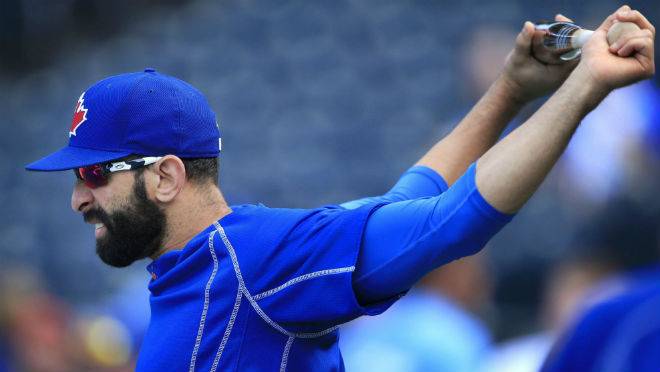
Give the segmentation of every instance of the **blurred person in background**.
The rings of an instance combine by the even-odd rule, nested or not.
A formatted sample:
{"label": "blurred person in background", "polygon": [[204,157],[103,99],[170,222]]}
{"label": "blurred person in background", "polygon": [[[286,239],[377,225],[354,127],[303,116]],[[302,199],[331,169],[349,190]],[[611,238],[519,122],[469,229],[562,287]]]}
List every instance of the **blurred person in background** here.
{"label": "blurred person in background", "polygon": [[541,309],[541,331],[514,337],[494,345],[490,353],[483,356],[483,361],[480,371],[485,372],[535,372],[539,370],[562,324],[572,317],[589,289],[602,277],[601,268],[588,262],[582,262],[567,260],[556,266],[547,277],[547,283]]}
{"label": "blurred person in background", "polygon": [[44,290],[38,277],[31,269],[16,268],[4,268],[0,274],[0,325],[6,349],[6,367],[8,371],[63,372],[80,370],[81,345],[73,330],[73,315],[69,307],[59,299]]}
{"label": "blurred person in background", "polygon": [[[547,281],[541,315],[542,331],[510,340],[498,346],[485,365],[484,372],[532,372],[540,369],[552,346],[560,335],[582,314],[590,308],[624,292],[635,282],[629,279],[640,276],[644,277],[655,271],[660,261],[660,250],[658,246],[658,217],[649,206],[641,207],[634,201],[619,197],[597,210],[592,218],[586,220],[576,233],[568,253],[552,269]],[[581,354],[589,347],[573,343],[570,347]],[[583,370],[574,366],[566,371]],[[589,345],[595,345],[597,340],[589,341]],[[584,334],[584,337],[589,338],[596,336]]]}
{"label": "blurred person in background", "polygon": [[42,281],[33,269],[18,267],[4,268],[0,272],[0,372],[78,372],[86,371],[109,372],[126,372],[135,369],[130,360],[133,356],[121,334],[124,328],[118,320],[93,314],[83,316],[73,311],[70,305],[45,289]]}
{"label": "blurred person in background", "polygon": [[625,371],[648,372],[656,371],[660,363],[660,318],[658,310],[660,306],[660,211],[655,206],[637,205],[638,201],[620,200],[608,206],[594,224],[584,232],[584,242],[590,245],[588,253],[606,258],[619,274],[603,281],[590,295],[581,312],[573,318],[554,345],[543,366],[542,371],[586,371],[604,371],[621,372]]}
{"label": "blurred person in background", "polygon": [[361,318],[342,328],[340,343],[347,370],[358,372],[364,371],[401,372],[445,371],[466,372],[477,371],[491,346],[491,335],[488,329],[476,315],[481,313],[488,304],[491,288],[491,278],[486,265],[485,252],[460,259],[433,271],[424,277],[417,286],[385,313],[373,318]]}

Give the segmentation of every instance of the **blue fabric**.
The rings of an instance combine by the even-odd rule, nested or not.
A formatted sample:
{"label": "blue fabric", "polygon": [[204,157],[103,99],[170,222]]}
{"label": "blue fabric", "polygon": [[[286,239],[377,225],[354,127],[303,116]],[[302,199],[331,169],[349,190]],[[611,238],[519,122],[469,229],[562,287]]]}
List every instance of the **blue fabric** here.
{"label": "blue fabric", "polygon": [[[361,303],[375,303],[405,292],[427,273],[440,266],[462,257],[477,253],[513,216],[502,213],[496,210],[485,201],[477,189],[475,182],[476,165],[474,163],[455,184],[441,195],[430,197],[437,190],[443,190],[444,183],[437,183],[435,189],[430,185],[424,185],[417,194],[412,193],[417,199],[400,201],[388,204],[375,211],[368,221],[358,265],[354,274],[354,286]],[[405,190],[414,190],[413,183],[424,183],[423,178],[398,183],[408,186]]]}
{"label": "blue fabric", "polygon": [[[194,370],[209,371],[217,359],[217,370],[253,371],[278,370],[285,359],[291,370],[344,370],[337,345],[337,333],[332,327],[366,313],[371,314],[384,310],[389,304],[366,308],[358,304],[353,291],[351,278],[367,218],[378,205],[369,205],[351,211],[337,206],[309,210],[273,209],[262,206],[245,205],[232,208],[233,212],[219,221],[227,235],[225,239],[211,226],[191,240],[182,250],[169,252],[150,264],[148,268],[154,278],[150,284],[151,321],[143,342],[137,365],[137,371],[188,371],[194,360]],[[285,355],[285,350],[290,336],[295,336]],[[221,354],[220,346],[227,331],[226,339]]]}
{"label": "blue fabric", "polygon": [[542,368],[543,372],[578,372],[622,372],[626,371],[645,372],[655,372],[659,370],[660,362],[660,292],[660,267],[654,270],[635,274],[628,278],[628,287],[623,293],[597,305],[587,311],[556,344]]}
{"label": "blue fabric", "polygon": [[382,197],[371,198],[310,210],[278,209],[249,205],[233,207],[233,212],[219,221],[222,228],[211,226],[190,241],[182,250],[168,252],[148,266],[153,278],[149,286],[152,315],[137,364],[137,371],[184,370],[280,370],[285,364],[290,371],[342,371],[344,367],[338,347],[338,334],[335,327],[361,315],[382,313],[424,274],[441,264],[476,251],[511,218],[496,211],[483,200],[474,183],[475,169],[473,165],[449,190],[440,176],[428,167],[415,167],[404,174],[395,187]]}
{"label": "blue fabric", "polygon": [[439,174],[429,167],[423,166],[414,166],[404,173],[393,187],[388,192],[381,196],[363,198],[347,202],[341,204],[342,208],[353,209],[367,204],[386,203],[415,199],[430,196],[436,196],[446,191],[448,187],[446,182]]}
{"label": "blue fabric", "polygon": [[12,368],[11,367],[11,359],[9,355],[8,348],[4,341],[0,339],[0,372],[10,372],[14,369]]}
{"label": "blue fabric", "polygon": [[184,81],[159,73],[152,69],[145,69],[144,72],[127,73],[106,78],[96,83],[81,94],[76,104],[70,129],[68,146],[42,159],[27,165],[26,169],[36,171],[60,171],[115,160],[130,154],[153,156],[176,155],[183,158],[206,158],[219,156],[220,134],[215,115],[202,93]]}

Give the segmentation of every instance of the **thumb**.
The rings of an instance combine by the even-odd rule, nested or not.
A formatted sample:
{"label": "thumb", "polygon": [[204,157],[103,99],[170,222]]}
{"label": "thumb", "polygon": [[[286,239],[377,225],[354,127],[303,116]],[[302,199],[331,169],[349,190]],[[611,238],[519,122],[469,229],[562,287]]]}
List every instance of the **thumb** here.
{"label": "thumb", "polygon": [[533,37],[535,30],[534,25],[530,22],[526,20],[521,31],[516,38],[515,45],[515,50],[517,54],[525,56],[531,54],[531,45]]}

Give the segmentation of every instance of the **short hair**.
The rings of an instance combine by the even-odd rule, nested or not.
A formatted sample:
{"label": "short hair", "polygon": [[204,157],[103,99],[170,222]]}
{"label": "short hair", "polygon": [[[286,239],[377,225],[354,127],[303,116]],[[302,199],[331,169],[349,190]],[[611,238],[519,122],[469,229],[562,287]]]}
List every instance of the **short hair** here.
{"label": "short hair", "polygon": [[577,249],[577,253],[586,259],[604,261],[623,270],[631,270],[657,263],[660,258],[660,230],[658,224],[658,211],[640,204],[633,200],[623,197],[609,201],[607,205],[601,209],[596,217],[589,220],[579,229],[573,240],[573,244]]}
{"label": "short hair", "polygon": [[218,185],[219,165],[218,157],[212,158],[181,158],[185,167],[186,177],[188,180],[194,183],[200,184],[211,181],[216,185]]}

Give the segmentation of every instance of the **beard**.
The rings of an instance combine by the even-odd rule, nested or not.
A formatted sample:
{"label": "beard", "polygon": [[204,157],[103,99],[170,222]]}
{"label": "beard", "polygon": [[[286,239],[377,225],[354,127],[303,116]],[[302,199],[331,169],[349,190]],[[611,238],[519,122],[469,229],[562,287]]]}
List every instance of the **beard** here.
{"label": "beard", "polygon": [[126,267],[138,260],[153,256],[159,251],[164,238],[166,223],[166,217],[164,213],[155,203],[148,199],[143,175],[139,174],[135,178],[135,184],[128,205],[122,209],[109,213],[99,208],[90,210],[84,214],[85,221],[96,220],[104,224],[106,231],[104,235],[96,240],[96,253],[104,263],[114,267]]}

